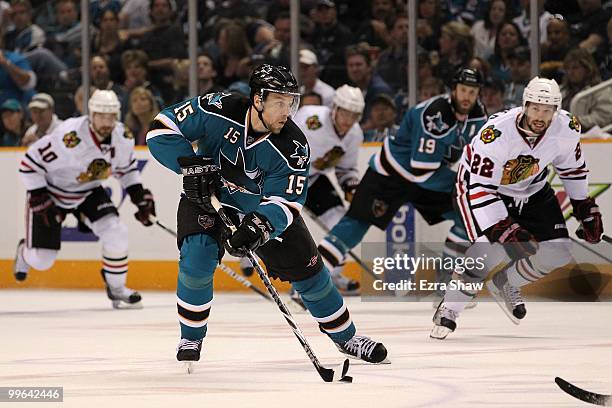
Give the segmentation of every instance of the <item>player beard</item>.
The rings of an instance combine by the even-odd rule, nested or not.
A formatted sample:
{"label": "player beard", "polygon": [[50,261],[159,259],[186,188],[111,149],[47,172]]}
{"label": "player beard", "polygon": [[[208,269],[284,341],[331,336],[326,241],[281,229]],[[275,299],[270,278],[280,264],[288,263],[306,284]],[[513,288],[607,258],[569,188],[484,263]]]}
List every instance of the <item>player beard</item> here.
{"label": "player beard", "polygon": [[461,101],[461,100],[454,99],[454,103],[455,109],[458,113],[463,114],[467,114],[472,110],[473,106],[473,105],[469,100],[465,100]]}

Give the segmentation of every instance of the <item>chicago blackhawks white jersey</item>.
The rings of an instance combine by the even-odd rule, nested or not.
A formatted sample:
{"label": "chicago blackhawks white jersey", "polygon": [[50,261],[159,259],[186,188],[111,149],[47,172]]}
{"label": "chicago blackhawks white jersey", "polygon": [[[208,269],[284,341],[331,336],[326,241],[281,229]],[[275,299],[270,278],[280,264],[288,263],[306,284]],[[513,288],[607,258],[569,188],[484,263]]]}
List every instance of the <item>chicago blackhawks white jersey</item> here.
{"label": "chicago blackhawks white jersey", "polygon": [[581,151],[580,138],[580,125],[577,119],[568,112],[561,110],[555,114],[549,127],[542,136],[530,139],[525,133],[518,130],[517,123],[522,114],[522,108],[519,107],[491,116],[471,143],[465,147],[460,162],[457,181],[457,201],[471,238],[474,239],[491,226],[508,216],[508,212],[500,196],[512,197],[519,207],[547,184],[548,168],[550,163],[563,182],[567,194],[573,199],[586,199],[588,191],[587,175],[588,171]]}
{"label": "chicago blackhawks white jersey", "polygon": [[124,188],[141,182],[134,153],[134,139],[130,132],[125,130],[123,124],[117,123],[110,137],[110,144],[100,144],[89,127],[89,120],[87,115],[66,120],[52,132],[37,141],[29,147],[20,164],[19,171],[27,191],[46,187],[55,204],[66,209],[75,208],[82,203],[90,192],[111,175],[116,177]]}
{"label": "chicago blackhawks white jersey", "polygon": [[358,152],[363,139],[363,133],[358,123],[354,124],[342,138],[338,136],[331,118],[331,109],[325,106],[309,105],[302,107],[292,119],[306,136],[311,149],[310,170],[310,179],[312,184],[320,174],[335,171],[339,186],[351,179],[359,178],[357,167]]}

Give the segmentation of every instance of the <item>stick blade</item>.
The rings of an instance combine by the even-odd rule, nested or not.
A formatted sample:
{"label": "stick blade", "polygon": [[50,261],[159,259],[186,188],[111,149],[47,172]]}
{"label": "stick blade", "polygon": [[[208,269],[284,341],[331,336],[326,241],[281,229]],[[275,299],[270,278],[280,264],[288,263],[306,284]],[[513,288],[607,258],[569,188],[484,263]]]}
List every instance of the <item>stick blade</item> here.
{"label": "stick blade", "polygon": [[320,367],[317,369],[322,379],[326,382],[334,382],[336,381],[341,382],[352,383],[352,377],[347,375],[349,367],[349,360],[345,359],[340,368],[340,366],[335,369]]}
{"label": "stick blade", "polygon": [[608,395],[604,395],[584,390],[570,383],[559,377],[555,377],[555,382],[563,391],[572,396],[576,398],[585,402],[597,405],[604,406],[612,407],[612,396]]}

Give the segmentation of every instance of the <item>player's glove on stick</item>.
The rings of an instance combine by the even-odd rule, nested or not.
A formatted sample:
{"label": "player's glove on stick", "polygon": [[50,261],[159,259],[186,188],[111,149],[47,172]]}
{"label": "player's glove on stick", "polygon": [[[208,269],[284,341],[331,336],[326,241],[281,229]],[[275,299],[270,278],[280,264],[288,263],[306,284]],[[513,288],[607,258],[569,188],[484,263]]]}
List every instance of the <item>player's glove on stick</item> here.
{"label": "player's glove on stick", "polygon": [[137,184],[130,186],[126,189],[133,204],[137,206],[138,210],[134,215],[137,220],[145,226],[149,226],[153,225],[151,218],[156,216],[155,204],[153,196],[150,190],[146,189],[145,190],[141,184]]}
{"label": "player's glove on stick", "polygon": [[354,196],[356,190],[359,184],[359,179],[350,179],[343,183],[342,188],[345,194],[345,200],[349,202],[351,202]]}
{"label": "player's glove on stick", "polygon": [[266,217],[254,212],[246,215],[236,230],[229,239],[225,243],[225,247],[230,254],[237,257],[245,257],[249,251],[254,251],[259,247],[269,240],[270,236],[274,231],[273,227]]}
{"label": "player's glove on stick", "polygon": [[48,228],[55,223],[60,223],[64,220],[64,216],[60,210],[56,206],[49,195],[47,188],[41,188],[29,191],[29,198],[28,200],[29,206],[35,217],[39,217]]}
{"label": "player's glove on stick", "polygon": [[486,230],[485,234],[491,242],[500,242],[512,260],[516,260],[528,257],[536,253],[538,248],[538,244],[534,236],[527,230],[523,228],[517,223],[509,217],[498,222]]}
{"label": "player's glove on stick", "polygon": [[219,167],[215,164],[213,159],[200,156],[184,156],[177,159],[183,175],[183,189],[188,200],[197,205],[208,213],[216,213],[211,204],[211,196],[216,193],[220,183]]}
{"label": "player's glove on stick", "polygon": [[573,207],[573,212],[575,216],[581,224],[582,228],[577,231],[576,233],[578,237],[590,243],[596,243],[600,242],[603,231],[602,215],[601,214],[598,206],[593,198],[591,197],[583,200],[570,200]]}

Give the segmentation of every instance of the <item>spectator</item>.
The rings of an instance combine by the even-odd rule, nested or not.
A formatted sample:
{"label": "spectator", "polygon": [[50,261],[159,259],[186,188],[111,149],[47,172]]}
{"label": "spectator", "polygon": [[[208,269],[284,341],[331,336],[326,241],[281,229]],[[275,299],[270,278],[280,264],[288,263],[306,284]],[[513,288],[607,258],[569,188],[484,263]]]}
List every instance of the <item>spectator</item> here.
{"label": "spectator", "polygon": [[394,93],[406,88],[407,75],[405,75],[408,61],[407,49],[408,27],[408,17],[404,14],[400,14],[395,17],[390,27],[390,41],[391,45],[380,54],[376,67],[376,72],[392,89]]}
{"label": "spectator", "polygon": [[92,42],[92,52],[105,58],[107,62],[113,81],[117,82],[121,82],[121,56],[125,48],[125,42],[121,37],[119,31],[119,21],[116,12],[112,9],[107,9],[101,16],[99,28],[93,35]]}
{"label": "spectator", "polygon": [[15,99],[7,99],[0,106],[0,146],[20,146],[22,141],[23,134],[26,126],[25,124],[23,111],[20,103]]}
{"label": "spectator", "polygon": [[151,26],[150,11],[150,0],[127,0],[124,4],[119,13],[119,25],[121,29],[133,30],[137,30]]}
{"label": "spectator", "polygon": [[264,48],[261,53],[267,56],[268,62],[274,65],[278,65],[289,66],[290,52],[290,16],[288,12],[281,12],[276,17],[274,21],[274,38]]}
{"label": "spectator", "polygon": [[213,64],[212,58],[206,54],[201,54],[197,59],[198,90],[198,95],[204,95],[208,93],[220,92],[223,88],[216,84],[217,72]]}
{"label": "spectator", "polygon": [[125,81],[123,85],[123,99],[120,99],[122,107],[122,114],[125,114],[129,109],[129,98],[127,97],[135,87],[142,86],[150,90],[154,96],[159,107],[160,106],[164,106],[164,103],[160,93],[157,88],[148,81],[148,56],[141,50],[127,50],[122,55],[121,62],[125,77]]}
{"label": "spectator", "polygon": [[481,100],[485,107],[488,115],[491,115],[502,111],[508,109],[504,104],[505,84],[500,80],[487,78],[483,87],[481,96]]}
{"label": "spectator", "polygon": [[483,78],[488,78],[490,75],[491,71],[491,67],[487,60],[483,59],[479,57],[474,57],[469,61],[468,66],[470,68],[480,71],[483,76]]}
{"label": "spectator", "polygon": [[474,38],[474,55],[485,59],[489,58],[494,52],[495,41],[498,30],[503,22],[508,19],[508,10],[505,0],[493,0],[488,5],[484,19],[476,21],[471,28],[471,33]]}
{"label": "spectator", "polygon": [[429,77],[420,83],[418,101],[421,102],[441,94],[445,92],[445,87],[443,82],[438,78],[433,77]]}
{"label": "spectator", "polygon": [[28,109],[33,123],[26,131],[22,141],[22,145],[28,146],[45,135],[53,131],[62,122],[54,112],[55,103],[51,95],[44,93],[35,94],[28,105]]}
{"label": "spectator", "polygon": [[301,83],[300,93],[305,94],[316,93],[322,100],[322,104],[331,108],[332,102],[335,92],[334,88],[320,79],[318,77],[320,70],[318,63],[318,59],[316,55],[313,51],[306,49],[301,49],[299,53],[299,64],[300,62],[299,80]]}
{"label": "spectator", "polygon": [[118,0],[91,0],[90,5],[90,17],[92,22],[94,26],[99,27],[102,18],[104,14],[107,10],[112,10],[117,16],[121,9],[121,2]]}
{"label": "spectator", "polygon": [[446,86],[450,88],[452,79],[456,71],[461,67],[466,66],[473,56],[474,40],[469,27],[463,23],[452,21],[444,25],[441,30],[441,35],[439,39],[439,59],[435,64],[434,72],[435,76],[443,80]]}
{"label": "spectator", "polygon": [[[530,21],[530,0],[521,0],[521,13],[512,20],[519,28],[523,37],[530,40],[530,30],[531,26]],[[539,20],[540,38],[539,42],[544,44],[547,40],[547,31],[546,29],[549,21],[555,17],[549,12],[544,10],[544,6],[545,0],[538,0],[538,10],[540,15]]]}
{"label": "spectator", "polygon": [[[120,101],[126,99],[127,95],[123,87],[117,83],[111,80],[109,67],[105,58],[99,55],[94,55],[90,61],[90,76],[92,88],[97,89],[114,91]],[[75,95],[75,99],[77,96],[82,101],[82,87],[79,87]]]}
{"label": "spectator", "polygon": [[531,78],[531,72],[530,51],[528,47],[520,46],[513,50],[508,56],[510,68],[511,80],[506,88],[506,92],[504,96],[504,103],[508,108],[520,106],[522,105],[523,97],[523,92],[527,84]]}
{"label": "spectator", "polygon": [[238,21],[227,20],[222,23],[217,36],[217,41],[209,52],[211,56],[217,55],[214,66],[223,68],[217,72],[217,81],[221,86],[226,88],[232,83],[248,77],[249,72],[250,56],[252,51],[248,43],[245,29],[242,23]]}
{"label": "spectator", "polygon": [[129,98],[129,104],[130,108],[125,119],[125,123],[128,128],[134,135],[136,145],[146,145],[146,135],[154,118],[159,112],[159,108],[151,92],[147,89],[143,87],[136,87],[131,91]]}
{"label": "spectator", "polygon": [[602,53],[604,54],[602,64],[602,71],[605,75],[605,79],[609,79],[612,73],[612,18],[610,18],[607,24],[607,49]]}
{"label": "spectator", "polygon": [[430,51],[437,49],[441,26],[445,20],[445,14],[440,3],[440,0],[419,0],[418,7],[418,18],[416,31],[419,45],[421,45],[425,50]]}
{"label": "spectator", "polygon": [[397,108],[393,100],[389,95],[383,94],[379,94],[372,100],[369,121],[370,128],[364,132],[364,142],[382,142],[389,134],[393,135],[397,134],[399,127],[396,123]]}
{"label": "spectator", "polygon": [[578,46],[589,51],[592,55],[601,45],[602,47],[607,36],[606,26],[611,16],[609,12],[603,9],[601,0],[582,0],[578,2],[582,15],[579,21],[571,27],[572,34],[572,38],[578,41]]}
{"label": "spectator", "polygon": [[491,74],[493,78],[502,80],[506,83],[509,83],[511,79],[508,56],[515,48],[521,45],[527,46],[527,42],[516,25],[511,22],[505,22],[501,27],[497,36],[494,53],[489,59],[489,63],[491,64]]}
{"label": "spectator", "polygon": [[362,45],[353,45],[346,48],[346,64],[348,76],[353,85],[361,89],[365,99],[365,107],[362,120],[362,127],[365,131],[371,127],[368,123],[370,109],[374,98],[380,94],[393,95],[392,90],[386,82],[377,74],[373,73],[373,69],[369,49]]}
{"label": "spectator", "polygon": [[[575,48],[568,53],[564,61],[564,69],[566,73],[561,89],[563,98],[562,103],[562,108],[569,111],[573,99],[579,92],[594,86],[601,82],[601,77],[595,61],[589,52],[585,49],[579,48]],[[571,113],[575,115],[581,123],[583,132],[595,126],[604,127],[612,123],[612,90],[608,87],[594,93],[592,93],[581,100],[581,101]]]}
{"label": "spectator", "polygon": [[181,28],[176,20],[176,7],[173,0],[151,0],[150,16],[153,28],[142,36],[140,47],[147,55],[151,61],[151,67],[156,69],[160,65],[168,66],[167,61],[159,61],[165,59],[187,58],[185,37]]}
{"label": "spectator", "polygon": [[321,75],[321,79],[335,88],[345,83],[347,78],[344,53],[346,48],[353,40],[353,33],[343,24],[337,20],[337,10],[334,2],[329,0],[318,0],[315,8],[311,12],[313,19],[316,24],[315,33],[313,37],[313,47],[317,52],[320,64],[323,68]]}
{"label": "spectator", "polygon": [[78,59],[80,52],[82,28],[79,19],[77,6],[75,0],[58,0],[55,6],[56,21],[58,25],[52,30],[48,30],[46,47],[68,66],[72,68],[80,66]]}
{"label": "spectator", "polygon": [[302,95],[300,108],[301,106],[312,105],[322,105],[322,99],[321,95],[315,92],[311,91],[310,92],[304,93]]}
{"label": "spectator", "polygon": [[25,53],[43,45],[46,39],[45,32],[39,26],[32,23],[32,7],[29,0],[12,0],[10,11],[14,28],[10,31],[6,32],[5,37],[5,45],[6,49],[20,53]]}
{"label": "spectator", "polygon": [[563,76],[562,68],[564,59],[571,47],[570,29],[567,21],[563,19],[551,18],[547,26],[547,40],[542,46],[540,71],[545,78],[555,79],[560,83]]}
{"label": "spectator", "polygon": [[357,40],[353,42],[363,42],[367,43],[378,51],[385,49],[391,44],[390,34],[388,30],[388,24],[395,18],[396,8],[396,0],[371,0],[371,18],[363,22],[357,32]]}
{"label": "spectator", "polygon": [[29,63],[21,54],[3,50],[0,43],[0,104],[11,98],[26,104],[34,93],[34,88],[36,84],[36,76],[30,67]]}

